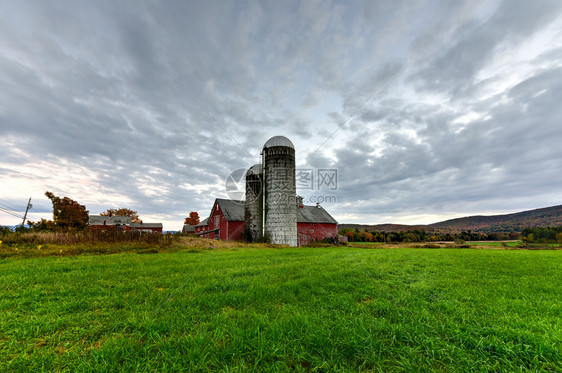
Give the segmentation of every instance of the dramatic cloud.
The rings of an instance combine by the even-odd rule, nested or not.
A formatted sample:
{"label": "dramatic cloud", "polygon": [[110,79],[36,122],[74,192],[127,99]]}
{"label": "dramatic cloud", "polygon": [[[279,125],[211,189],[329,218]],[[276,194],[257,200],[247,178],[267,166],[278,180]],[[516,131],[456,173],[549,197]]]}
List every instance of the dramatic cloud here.
{"label": "dramatic cloud", "polygon": [[[94,214],[109,208],[124,207],[136,209],[145,221],[163,221],[166,229],[178,229],[191,210],[206,215],[215,197],[227,197],[223,184],[230,172],[259,162],[261,146],[270,137],[281,133],[295,142],[299,168],[314,169],[314,188],[298,190],[311,204],[319,200],[341,222],[381,223],[385,222],[424,223],[473,213],[499,213],[560,204],[559,187],[562,181],[562,3],[558,1],[340,1],[318,1],[178,2],[1,2],[0,7],[0,169],[0,207],[21,214],[29,197],[35,201],[30,218],[48,217],[51,208],[43,193],[47,190],[78,200]],[[320,169],[337,169],[337,189],[319,176]],[[17,217],[0,212],[0,224],[18,224]]]}

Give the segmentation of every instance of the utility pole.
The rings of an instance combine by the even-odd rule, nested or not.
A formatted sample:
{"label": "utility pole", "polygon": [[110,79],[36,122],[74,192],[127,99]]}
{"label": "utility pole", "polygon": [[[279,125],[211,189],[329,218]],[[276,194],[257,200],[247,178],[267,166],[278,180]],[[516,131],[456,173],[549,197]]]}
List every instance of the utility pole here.
{"label": "utility pole", "polygon": [[31,198],[30,197],[26,208],[26,209],[23,219],[22,223],[22,227],[26,226],[25,225],[25,222],[27,215],[29,209],[33,207],[32,206],[30,202],[31,202]]}

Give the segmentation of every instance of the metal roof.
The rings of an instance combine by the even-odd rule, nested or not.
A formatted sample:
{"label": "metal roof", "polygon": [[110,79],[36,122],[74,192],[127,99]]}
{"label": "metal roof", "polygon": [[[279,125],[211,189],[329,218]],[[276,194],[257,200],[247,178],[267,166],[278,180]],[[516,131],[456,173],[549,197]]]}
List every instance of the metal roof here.
{"label": "metal roof", "polygon": [[287,137],[281,136],[275,136],[271,138],[264,144],[264,148],[275,147],[279,146],[282,147],[289,147],[293,149],[295,149],[294,145],[293,144]]}
{"label": "metal roof", "polygon": [[262,165],[260,164],[256,164],[249,168],[246,174],[247,175],[258,175],[262,173]]}
{"label": "metal roof", "polygon": [[208,218],[206,218],[198,224],[194,226],[197,227],[208,226]]}
{"label": "metal roof", "polygon": [[302,208],[297,208],[297,223],[320,223],[337,224],[337,222],[323,207],[319,206],[305,206]]}
{"label": "metal roof", "polygon": [[116,216],[108,217],[110,216],[93,215],[89,215],[89,225],[114,225],[118,224],[127,225],[131,223],[131,217],[125,216]]}
{"label": "metal roof", "polygon": [[216,201],[219,205],[227,221],[244,221],[244,201],[236,201],[228,199],[218,199],[217,197]]}
{"label": "metal roof", "polygon": [[131,223],[130,226],[132,228],[161,228],[163,227],[162,223]]}

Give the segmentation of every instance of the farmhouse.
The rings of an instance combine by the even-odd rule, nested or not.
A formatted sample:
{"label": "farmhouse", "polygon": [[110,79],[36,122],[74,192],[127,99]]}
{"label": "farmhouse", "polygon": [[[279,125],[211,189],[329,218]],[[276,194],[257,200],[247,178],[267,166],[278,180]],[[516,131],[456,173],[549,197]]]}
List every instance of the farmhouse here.
{"label": "farmhouse", "polygon": [[[207,238],[211,238],[225,240],[235,240],[242,241],[247,239],[246,235],[244,213],[244,208],[245,202],[226,199],[215,199],[211,212],[208,218],[204,220],[199,224],[195,226],[195,234]],[[337,237],[337,222],[321,205],[311,206],[305,206],[301,204],[297,204],[297,227],[298,245],[305,245],[309,243],[313,240],[321,240],[327,238]]]}
{"label": "farmhouse", "polygon": [[162,223],[131,223],[128,230],[131,231],[135,231],[151,233],[162,233],[163,229],[163,227]]}
{"label": "farmhouse", "polygon": [[89,217],[89,229],[93,231],[134,231],[154,233],[162,233],[163,229],[162,223],[131,223],[131,217],[125,216],[113,216],[91,215]]}
{"label": "farmhouse", "polygon": [[125,231],[127,227],[131,224],[131,217],[125,216],[113,216],[89,215],[89,229],[93,231],[103,231],[120,230]]}

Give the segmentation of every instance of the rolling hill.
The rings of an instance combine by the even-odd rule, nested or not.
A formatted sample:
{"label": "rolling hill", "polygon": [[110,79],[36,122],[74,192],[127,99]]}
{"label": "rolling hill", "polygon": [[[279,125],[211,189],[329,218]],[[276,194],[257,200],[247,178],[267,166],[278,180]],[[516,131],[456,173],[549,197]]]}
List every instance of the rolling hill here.
{"label": "rolling hill", "polygon": [[487,216],[479,215],[452,219],[427,225],[411,225],[389,224],[368,225],[354,224],[342,224],[338,225],[338,229],[349,228],[373,231],[404,231],[417,229],[421,229],[433,231],[455,231],[470,230],[483,233],[500,232],[521,232],[524,228],[531,227],[543,227],[562,226],[562,205],[549,207],[508,214]]}

